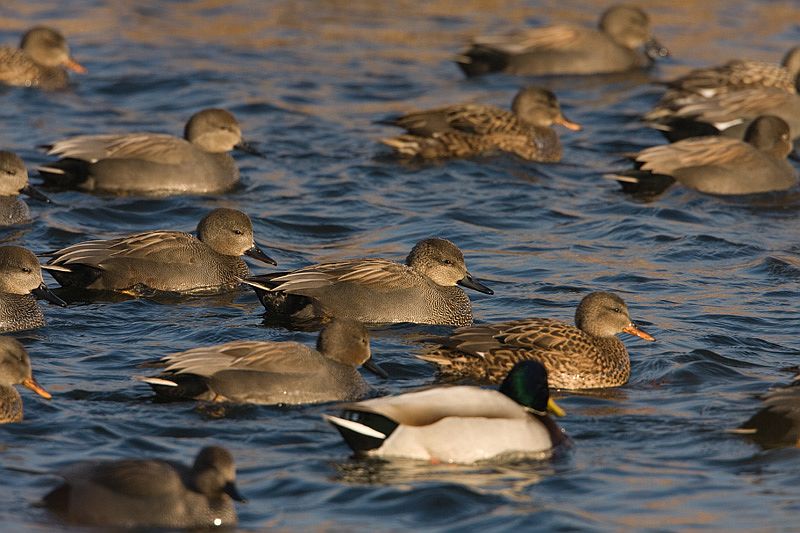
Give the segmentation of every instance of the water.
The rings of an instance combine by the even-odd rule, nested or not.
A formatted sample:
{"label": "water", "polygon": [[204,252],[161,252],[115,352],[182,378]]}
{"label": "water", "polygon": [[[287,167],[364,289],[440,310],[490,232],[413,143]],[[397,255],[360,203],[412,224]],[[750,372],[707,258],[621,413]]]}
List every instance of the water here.
{"label": "water", "polygon": [[[471,293],[478,322],[536,316],[571,319],[576,303],[588,290],[611,289],[624,296],[634,317],[658,342],[625,339],[632,354],[632,378],[627,386],[600,394],[559,394],[575,449],[549,462],[479,468],[353,461],[339,435],[319,417],[332,406],[300,408],[236,407],[222,411],[185,404],[152,404],[149,388],[132,380],[138,363],[190,347],[239,339],[313,340],[315,335],[262,327],[260,305],[252,292],[171,302],[142,300],[78,305],[65,309],[45,306],[48,327],[16,335],[30,350],[38,380],[55,395],[48,403],[24,391],[26,422],[1,427],[0,465],[43,472],[89,457],[116,458],[139,454],[190,460],[201,446],[214,443],[230,447],[239,465],[240,487],[251,503],[239,507],[241,529],[508,529],[515,527],[550,529],[791,529],[796,520],[799,473],[797,450],[765,451],[724,431],[744,421],[759,407],[755,395],[791,376],[780,369],[797,363],[800,197],[796,192],[759,199],[720,199],[675,187],[653,202],[627,198],[600,174],[626,165],[620,154],[664,141],[636,120],[660,94],[645,76],[543,80],[559,96],[568,116],[586,127],[581,133],[561,131],[566,156],[560,165],[533,164],[502,158],[407,166],[388,159],[376,140],[395,132],[373,121],[397,112],[471,100],[506,106],[522,81],[505,75],[465,81],[449,59],[471,35],[560,19],[592,24],[605,2],[566,1],[298,2],[218,1],[130,3],[8,0],[0,8],[0,41],[13,43],[29,25],[49,22],[65,31],[76,57],[91,70],[67,93],[2,90],[0,146],[17,151],[31,167],[47,160],[35,146],[76,133],[151,130],[180,134],[186,119],[201,107],[218,106],[231,110],[268,159],[239,156],[243,186],[220,197],[135,198],[55,192],[55,207],[31,202],[36,222],[0,232],[0,241],[45,251],[83,240],[158,228],[191,229],[212,207],[236,207],[252,216],[259,242],[284,270],[327,259],[380,255],[401,260],[416,241],[431,234],[448,237],[464,249],[470,270],[496,291],[494,297]],[[738,57],[775,61],[800,40],[800,14],[794,1],[657,2],[647,3],[658,36],[675,54],[653,75],[672,78],[686,69]],[[394,378],[385,383],[366,376],[383,394],[433,383],[433,368],[413,358],[420,328],[394,327],[374,332],[373,354]],[[52,477],[4,470],[0,517],[4,530],[58,530],[46,512],[32,505],[58,480]]]}

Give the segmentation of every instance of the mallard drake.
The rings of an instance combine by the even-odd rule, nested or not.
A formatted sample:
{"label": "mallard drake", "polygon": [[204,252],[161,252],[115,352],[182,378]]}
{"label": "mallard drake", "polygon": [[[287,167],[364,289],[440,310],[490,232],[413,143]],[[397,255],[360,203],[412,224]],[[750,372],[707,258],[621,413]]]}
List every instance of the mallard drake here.
{"label": "mallard drake", "polygon": [[523,456],[547,457],[553,448],[568,441],[566,434],[548,415],[547,411],[560,415],[565,414],[549,396],[546,368],[536,361],[523,361],[514,366],[497,391],[470,386],[443,386],[344,405],[340,416],[324,415],[325,419],[333,425],[356,454],[380,457],[397,457],[439,462],[464,463]]}

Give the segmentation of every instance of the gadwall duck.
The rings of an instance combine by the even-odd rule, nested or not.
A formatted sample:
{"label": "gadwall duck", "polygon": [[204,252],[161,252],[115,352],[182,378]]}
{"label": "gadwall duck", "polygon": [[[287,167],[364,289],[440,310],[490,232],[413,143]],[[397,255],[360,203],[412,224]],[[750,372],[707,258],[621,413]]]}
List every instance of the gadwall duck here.
{"label": "gadwall duck", "polygon": [[737,429],[730,431],[746,436],[765,448],[794,447],[800,447],[800,375],[795,377],[790,385],[776,388],[763,396],[763,407]]}
{"label": "gadwall duck", "polygon": [[43,281],[41,269],[50,267],[40,265],[35,255],[25,248],[17,246],[0,246],[0,331],[10,332],[37,328],[44,326],[44,316],[36,301],[37,297],[61,306],[66,306],[66,303],[51,292]]}
{"label": "gadwall duck", "polygon": [[452,242],[439,238],[428,238],[417,243],[402,264],[383,259],[356,259],[312,265],[289,273],[279,273],[253,277],[243,281],[253,286],[268,315],[285,316],[300,322],[333,317],[351,319],[364,323],[397,323],[402,322],[459,326],[472,324],[472,312],[469,298],[457,284],[487,294],[493,294],[492,290],[473,278],[466,268],[462,252]]}
{"label": "gadwall duck", "polygon": [[556,388],[577,389],[613,387],[625,384],[630,377],[630,359],[625,346],[615,335],[623,332],[650,341],[656,340],[633,324],[629,315],[627,306],[619,296],[606,292],[593,292],[584,297],[577,307],[574,326],[555,319],[530,318],[458,329],[439,346],[417,357],[436,364],[443,375],[466,377],[488,382],[499,382],[516,363],[523,360],[539,360],[548,370],[550,386]]}
{"label": "gadwall duck", "polygon": [[341,416],[324,415],[325,419],[333,425],[356,454],[387,458],[394,457],[448,463],[465,463],[523,456],[545,458],[555,446],[569,441],[566,434],[547,413],[565,414],[549,396],[547,370],[537,361],[523,361],[514,366],[497,391],[470,386],[446,386],[392,396],[377,398],[343,406]]}
{"label": "gadwall duck", "polygon": [[30,211],[25,201],[19,198],[19,194],[25,194],[40,201],[49,202],[48,198],[28,183],[28,173],[23,160],[11,151],[0,151],[0,226],[19,224],[30,221]]}
{"label": "gadwall duck", "polygon": [[85,73],[86,69],[70,56],[69,49],[65,39],[59,32],[51,28],[39,26],[28,30],[23,36],[19,48],[5,47],[0,47],[0,84],[12,86],[35,87],[47,90],[63,89],[69,85],[69,79],[65,68],[78,73]]}
{"label": "gadwall duck", "polygon": [[0,423],[20,422],[23,418],[23,405],[20,393],[12,386],[20,384],[47,399],[51,399],[51,395],[33,379],[29,356],[25,348],[20,342],[13,338],[0,336]]}
{"label": "gadwall duck", "polygon": [[761,115],[776,115],[789,124],[793,139],[800,136],[800,99],[797,95],[797,85],[800,78],[800,46],[789,49],[780,65],[754,61],[734,60],[720,66],[694,70],[679,78],[665,83],[668,89],[651,111],[644,115],[644,120],[649,126],[659,130],[672,142],[695,136],[723,135],[741,139],[752,120]]}
{"label": "gadwall duck", "polygon": [[566,119],[562,113],[556,96],[550,91],[537,87],[525,87],[519,91],[512,101],[511,112],[493,106],[476,104],[464,104],[406,114],[388,123],[405,129],[409,134],[380,140],[401,155],[424,158],[469,157],[497,151],[509,152],[527,160],[545,162],[559,162],[562,155],[562,147],[557,134],[549,126],[559,124],[574,131],[580,130],[581,126]]}
{"label": "gadwall duck", "polygon": [[61,140],[47,146],[48,154],[62,157],[58,161],[44,165],[38,169],[45,181],[56,186],[108,193],[168,194],[173,193],[215,193],[230,190],[239,180],[239,171],[234,159],[228,154],[233,148],[261,155],[243,141],[240,126],[232,114],[222,109],[206,109],[193,115],[186,125],[183,139],[166,134],[142,133],[79,136]]}
{"label": "gadwall duck", "polygon": [[67,523],[84,525],[133,528],[205,528],[236,525],[237,516],[233,500],[244,502],[235,484],[235,464],[230,452],[223,448],[214,446],[202,448],[191,467],[178,463],[156,459],[134,459],[82,462],[67,468],[60,473],[65,481],[42,498],[44,505]]}
{"label": "gadwall duck", "polygon": [[356,369],[359,365],[385,377],[384,372],[370,360],[369,336],[364,326],[354,321],[333,319],[321,332],[318,338],[316,350],[297,342],[239,341],[219,345],[196,348],[164,357],[156,365],[166,367],[159,376],[137,378],[151,385],[159,397],[166,399],[194,399],[221,402],[264,404],[301,404],[360,399],[370,388]]}
{"label": "gadwall duck", "polygon": [[240,277],[249,276],[249,269],[240,256],[246,255],[268,264],[277,264],[254,243],[252,222],[246,214],[234,209],[218,208],[206,215],[197,226],[197,236],[177,231],[154,231],[139,233],[116,239],[86,241],[44,255],[50,257],[47,267],[61,267],[51,273],[62,286],[85,289],[125,291],[134,294],[141,294],[150,290],[180,292],[214,292],[238,286]]}
{"label": "gadwall duck", "polygon": [[797,173],[786,158],[793,149],[788,125],[782,119],[772,116],[764,116],[756,119],[748,128],[744,141],[727,137],[711,136],[690,138],[671,144],[648,148],[630,156],[638,169],[605,176],[617,180],[627,192],[660,192],[674,181],[699,192],[722,195],[734,195],[751,194],[785,190],[795,186],[797,182]]}
{"label": "gadwall duck", "polygon": [[458,65],[467,76],[475,76],[498,71],[519,75],[553,75],[618,73],[651,66],[655,58],[668,56],[668,51],[651,34],[649,18],[643,10],[632,6],[616,5],[605,11],[601,16],[598,30],[585,27],[562,25],[533,28],[507,35],[480,37],[474,40],[470,48],[456,59]]}

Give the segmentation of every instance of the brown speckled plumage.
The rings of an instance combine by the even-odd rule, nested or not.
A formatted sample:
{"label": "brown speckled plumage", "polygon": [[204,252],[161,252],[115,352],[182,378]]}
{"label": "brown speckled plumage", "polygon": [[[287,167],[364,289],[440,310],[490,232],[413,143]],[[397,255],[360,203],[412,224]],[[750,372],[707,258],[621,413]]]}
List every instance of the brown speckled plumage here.
{"label": "brown speckled plumage", "polygon": [[550,386],[554,388],[579,389],[619,386],[627,382],[630,375],[630,360],[625,346],[615,335],[623,331],[644,333],[634,328],[623,300],[610,293],[597,292],[587,295],[576,310],[576,326],[554,319],[532,318],[492,324],[481,325],[458,329],[439,346],[417,357],[438,364],[441,374],[465,377],[499,384],[516,362],[532,359],[540,361],[547,369]]}
{"label": "brown speckled plumage", "polygon": [[49,399],[50,395],[33,379],[29,356],[24,347],[16,340],[10,337],[0,337],[0,423],[11,423],[21,421],[23,417],[23,406],[21,396],[13,385],[21,385],[32,390],[41,396]]}
{"label": "brown speckled plumage", "polygon": [[65,67],[80,73],[85,72],[85,68],[73,60],[69,55],[69,49],[63,36],[53,29],[44,27],[35,27],[28,31],[23,37],[19,48],[5,47],[0,47],[0,84],[13,86],[36,87],[47,90],[63,89],[68,85],[69,79]]}
{"label": "brown speckled plumage", "polygon": [[512,103],[512,112],[491,106],[476,104],[465,104],[411,113],[394,120],[392,124],[404,129],[409,133],[381,141],[402,155],[427,159],[474,156],[499,151],[511,153],[527,160],[546,162],[556,162],[561,159],[562,149],[558,136],[549,126],[559,123],[573,130],[581,128],[564,117],[554,93],[537,87],[525,87],[518,92]]}

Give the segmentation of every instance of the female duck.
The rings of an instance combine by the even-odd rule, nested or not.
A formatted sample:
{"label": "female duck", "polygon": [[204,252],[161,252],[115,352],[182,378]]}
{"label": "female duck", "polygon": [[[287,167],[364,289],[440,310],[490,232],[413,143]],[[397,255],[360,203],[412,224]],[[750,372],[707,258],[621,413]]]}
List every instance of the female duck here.
{"label": "female duck", "polygon": [[635,326],[630,318],[627,307],[619,296],[607,292],[593,292],[583,298],[576,309],[574,326],[558,320],[541,318],[531,318],[458,329],[438,347],[418,357],[438,365],[441,373],[497,383],[520,360],[538,360],[547,368],[550,386],[555,388],[578,389],[621,386],[628,381],[630,374],[630,359],[624,344],[615,336],[622,332],[651,341],[656,339]]}
{"label": "female duck", "polygon": [[20,422],[23,418],[23,406],[20,394],[13,386],[19,384],[35,392],[43,398],[51,399],[51,395],[33,379],[29,356],[23,345],[15,339],[8,337],[0,337],[0,423]]}

